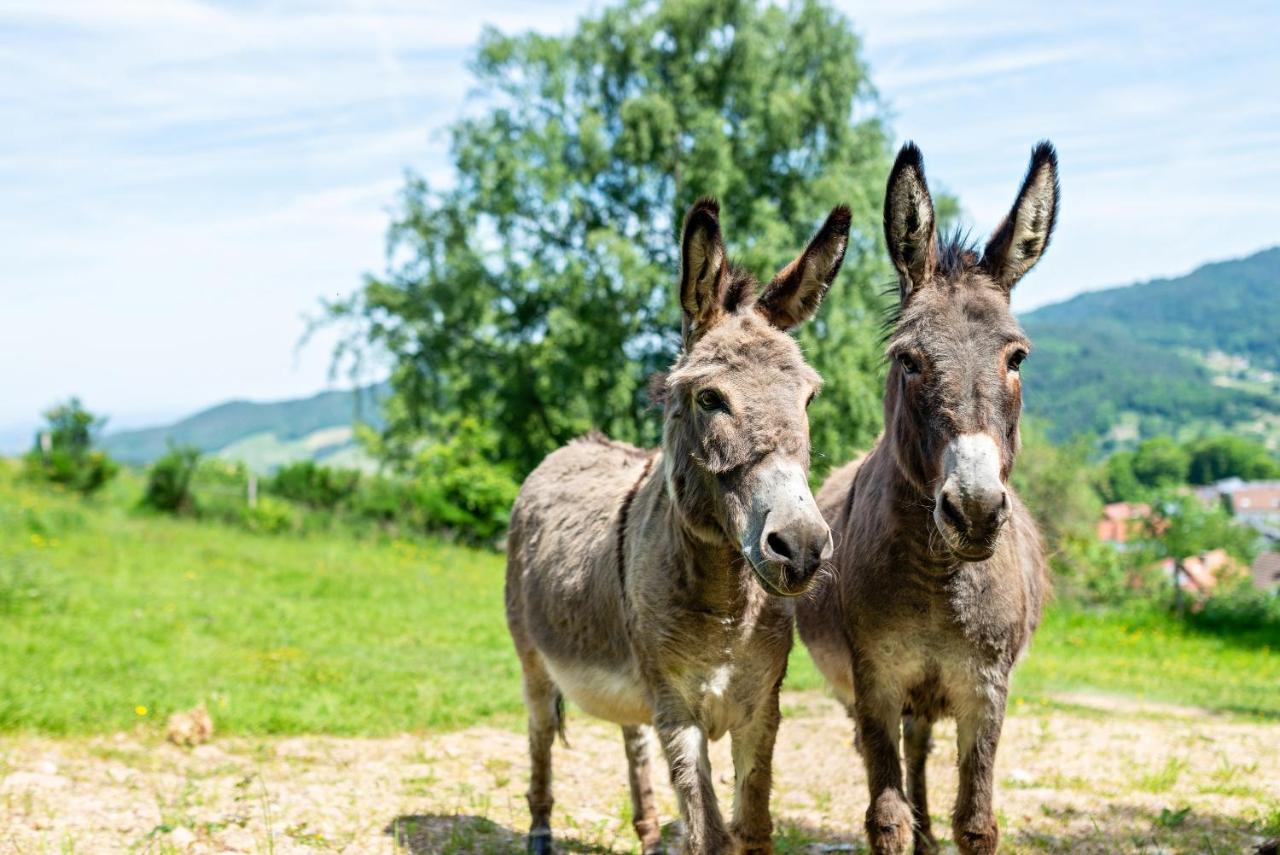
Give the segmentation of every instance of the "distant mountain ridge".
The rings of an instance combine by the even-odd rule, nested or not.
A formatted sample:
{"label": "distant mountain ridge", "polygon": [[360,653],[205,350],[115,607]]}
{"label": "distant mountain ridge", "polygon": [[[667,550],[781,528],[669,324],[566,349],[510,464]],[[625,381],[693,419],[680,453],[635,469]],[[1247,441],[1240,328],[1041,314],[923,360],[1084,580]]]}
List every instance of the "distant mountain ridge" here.
{"label": "distant mountain ridge", "polygon": [[167,426],[109,433],[99,443],[111,455],[125,462],[139,465],[149,463],[164,453],[170,443],[194,446],[207,454],[222,454],[243,460],[256,468],[268,468],[302,457],[322,459],[349,451],[354,445],[351,427],[357,415],[366,423],[381,426],[381,403],[388,391],[384,384],[353,391],[327,391],[306,398],[271,402],[231,401],[207,409]]}
{"label": "distant mountain ridge", "polygon": [[1044,420],[1054,438],[1063,440],[1084,432],[1100,437],[1104,448],[1128,445],[1143,437],[1162,434],[1185,438],[1223,430],[1253,436],[1276,448],[1280,432],[1280,246],[1240,259],[1206,264],[1186,276],[1085,293],[1023,315],[1022,320],[1035,345],[1024,376],[1027,412]]}

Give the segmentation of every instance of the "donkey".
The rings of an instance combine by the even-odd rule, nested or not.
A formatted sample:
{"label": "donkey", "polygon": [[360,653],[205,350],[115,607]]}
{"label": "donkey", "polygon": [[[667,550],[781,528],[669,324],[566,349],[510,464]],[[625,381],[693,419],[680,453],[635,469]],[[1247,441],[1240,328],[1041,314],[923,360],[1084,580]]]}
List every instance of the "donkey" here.
{"label": "donkey", "polygon": [[[865,824],[873,853],[891,853],[936,851],[926,799],[925,773],[932,723],[945,715],[957,719],[960,782],[953,817],[953,836],[961,853],[991,853],[997,849],[998,829],[993,814],[993,765],[1005,711],[1009,676],[1038,624],[1047,589],[1043,546],[1035,524],[1007,482],[1019,447],[1020,368],[1031,347],[1009,310],[1009,291],[1043,254],[1054,228],[1059,196],[1055,150],[1046,141],[1035,148],[1017,200],[980,255],[958,235],[940,245],[920,150],[909,143],[901,149],[888,180],[884,219],[887,245],[899,279],[898,311],[889,328],[884,434],[868,455],[833,472],[819,491],[818,503],[838,542],[833,569],[796,607],[800,634],[819,668],[853,718],[871,793]],[[898,728],[906,747],[907,785],[904,792]]]}
{"label": "donkey", "polygon": [[[649,774],[649,738],[654,728],[667,759],[685,830],[684,847],[687,853],[772,852],[769,802],[772,756],[779,719],[778,695],[792,641],[795,601],[832,550],[831,536],[808,486],[809,442],[806,408],[821,384],[787,331],[813,315],[842,264],[851,219],[848,208],[836,207],[802,254],[775,276],[758,297],[755,279],[726,262],[716,201],[705,199],[692,206],[684,223],[679,297],[683,312],[683,348],[671,371],[655,384],[664,404],[662,448],[648,452],[592,434],[551,453],[525,481],[514,506],[509,533],[506,605],[508,624],[523,670],[531,760],[529,851],[550,853],[551,747],[557,729],[562,733],[564,697],[589,713],[622,726],[633,806],[633,824],[646,854],[662,850]],[[713,789],[706,745],[729,732],[736,780],[732,823],[726,828]]]}

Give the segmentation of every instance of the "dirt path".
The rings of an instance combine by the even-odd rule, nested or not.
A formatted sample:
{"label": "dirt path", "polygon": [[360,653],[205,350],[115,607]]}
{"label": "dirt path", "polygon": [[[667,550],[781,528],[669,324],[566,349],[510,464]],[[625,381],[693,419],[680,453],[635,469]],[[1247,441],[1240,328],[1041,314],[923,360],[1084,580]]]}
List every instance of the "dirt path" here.
{"label": "dirt path", "polygon": [[[450,734],[373,739],[314,737],[282,739],[224,738],[188,751],[137,734],[69,741],[20,736],[0,738],[0,853],[203,852],[523,852],[526,769],[522,732],[480,727]],[[1249,852],[1266,836],[1280,835],[1280,724],[1242,723],[1183,708],[1149,707],[1087,696],[1065,698],[1050,711],[1011,711],[998,765],[998,802],[1006,852]],[[777,755],[775,806],[779,852],[865,852],[861,821],[865,805],[864,779],[850,744],[850,728],[836,704],[818,694],[787,695]],[[571,712],[568,749],[556,748],[556,830],[565,852],[633,852],[622,747],[618,730]],[[954,795],[954,727],[940,726],[930,768],[935,828],[949,838],[946,816]],[[714,746],[713,765],[726,800],[732,773],[725,740]],[[659,801],[665,822],[674,814],[671,792],[663,786]]]}

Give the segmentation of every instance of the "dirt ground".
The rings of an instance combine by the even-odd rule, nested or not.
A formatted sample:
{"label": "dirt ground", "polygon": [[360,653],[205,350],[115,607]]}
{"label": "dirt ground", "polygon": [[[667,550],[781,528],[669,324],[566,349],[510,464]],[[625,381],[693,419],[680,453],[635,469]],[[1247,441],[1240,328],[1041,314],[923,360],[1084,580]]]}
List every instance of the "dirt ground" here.
{"label": "dirt ground", "polygon": [[[526,761],[523,732],[478,726],[449,734],[378,739],[302,738],[219,738],[193,749],[178,748],[142,733],[64,740],[35,737],[0,737],[0,853],[215,852],[503,853],[524,851]],[[1193,709],[1144,706],[1092,696],[1062,697],[1045,710],[1011,709],[998,762],[998,802],[1006,852],[1246,853],[1280,830],[1280,723],[1243,723]],[[774,809],[779,852],[865,852],[861,821],[866,805],[864,777],[851,745],[851,729],[837,704],[818,694],[786,695],[776,761]],[[561,851],[588,853],[634,852],[621,739],[617,729],[571,711],[568,749],[557,746],[555,757],[557,807],[553,819]],[[929,773],[936,830],[949,839],[947,815],[954,795],[954,726],[938,727]],[[714,746],[713,764],[726,806],[732,772],[726,739]],[[668,835],[674,838],[674,802],[664,785],[658,795]]]}

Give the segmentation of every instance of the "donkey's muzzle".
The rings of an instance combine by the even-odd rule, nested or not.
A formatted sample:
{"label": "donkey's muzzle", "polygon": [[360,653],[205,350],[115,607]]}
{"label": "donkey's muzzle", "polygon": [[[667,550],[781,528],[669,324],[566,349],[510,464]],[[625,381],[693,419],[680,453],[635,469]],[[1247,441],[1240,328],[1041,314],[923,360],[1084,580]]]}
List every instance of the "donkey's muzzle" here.
{"label": "donkey's muzzle", "polygon": [[783,595],[797,595],[806,589],[821,564],[833,554],[832,533],[820,516],[815,514],[812,518],[801,518],[790,520],[789,524],[775,527],[767,525],[761,537],[760,551],[767,561],[780,569],[780,584],[773,585]]}
{"label": "donkey's muzzle", "polygon": [[985,560],[993,553],[1000,531],[1010,515],[1010,497],[1001,477],[1001,452],[994,440],[986,433],[971,433],[958,436],[946,446],[943,460],[944,480],[935,498],[934,521],[952,550],[963,560]]}

